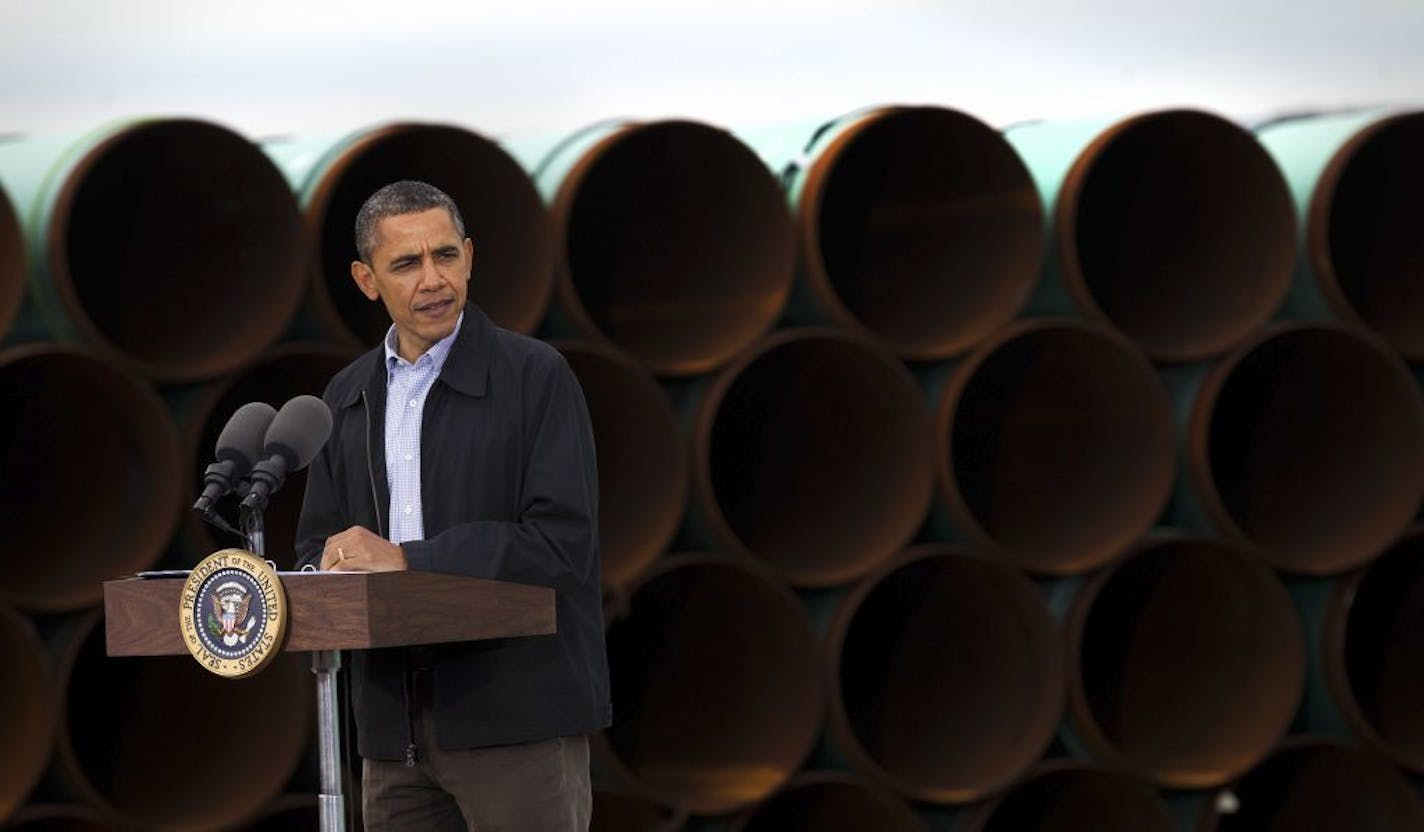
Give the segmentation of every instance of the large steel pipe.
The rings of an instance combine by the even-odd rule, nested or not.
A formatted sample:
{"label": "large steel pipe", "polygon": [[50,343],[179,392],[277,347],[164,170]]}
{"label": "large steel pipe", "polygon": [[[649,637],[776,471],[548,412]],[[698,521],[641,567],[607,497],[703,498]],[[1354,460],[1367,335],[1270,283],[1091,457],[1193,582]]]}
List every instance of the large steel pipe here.
{"label": "large steel pipe", "polygon": [[1167,807],[1146,783],[1130,776],[1078,762],[1063,760],[1049,760],[1040,764],[1007,791],[974,809],[961,823],[961,832],[1172,832],[1176,828]]}
{"label": "large steel pipe", "polygon": [[1368,830],[1372,832],[1416,832],[1424,827],[1424,802],[1403,775],[1380,756],[1362,751],[1338,740],[1303,736],[1290,739],[1264,762],[1204,806],[1198,832],[1255,832],[1259,830],[1290,830],[1294,832],[1339,832],[1343,830]]}
{"label": "large steel pipe", "polygon": [[832,330],[782,330],[744,350],[706,389],[694,418],[692,444],[695,530],[717,548],[758,557],[796,586],[817,587],[847,583],[900,550],[922,524],[932,495],[931,433],[925,401],[909,371],[892,355],[864,337]]}
{"label": "large steel pipe", "polygon": [[0,563],[0,594],[24,609],[45,612],[75,610],[99,601],[102,580],[145,568],[159,558],[176,522],[178,455],[173,425],[161,401],[148,387],[86,349],[32,343],[0,352],[0,479]]}
{"label": "large steel pipe", "polygon": [[[337,345],[294,343],[276,347],[231,376],[193,392],[187,401],[179,402],[181,444],[184,456],[184,520],[182,528],[187,550],[181,554],[195,561],[217,549],[240,544],[238,540],[221,534],[188,509],[202,489],[202,471],[213,461],[217,436],[237,408],[249,402],[265,402],[277,408],[298,394],[320,395],[333,376],[354,357],[354,351]],[[306,471],[290,472],[281,491],[273,495],[264,517],[268,555],[284,569],[294,564],[294,541],[305,485]],[[236,523],[236,498],[229,498],[218,505]]]}
{"label": "large steel pipe", "polygon": [[500,325],[519,332],[533,332],[543,318],[553,285],[555,253],[553,227],[531,180],[514,160],[493,141],[462,128],[436,124],[398,123],[355,132],[339,139],[269,141],[263,148],[280,164],[300,196],[311,246],[312,279],[307,308],[315,327],[325,338],[363,347],[378,342],[391,323],[382,303],[368,301],[353,284],[349,265],[357,256],[354,240],[354,221],[361,204],[380,187],[404,178],[425,181],[448,193],[459,207],[475,249],[469,296]]}
{"label": "large steel pipe", "polygon": [[1267,126],[1260,131],[1260,140],[1284,168],[1296,203],[1303,233],[1297,285],[1288,300],[1287,312],[1306,315],[1331,314],[1369,326],[1412,361],[1424,361],[1424,238],[1418,231],[1424,224],[1424,207],[1417,195],[1424,189],[1424,112],[1387,113],[1369,112],[1296,119]]}
{"label": "large steel pipe", "polygon": [[11,323],[19,311],[24,295],[25,279],[27,263],[22,229],[17,211],[2,188],[0,188],[0,341],[4,340]]}
{"label": "large steel pipe", "polygon": [[821,771],[800,773],[785,787],[752,810],[734,819],[729,826],[729,832],[863,832],[868,829],[877,832],[926,832],[929,827],[908,805],[894,795],[855,776],[840,772]]}
{"label": "large steel pipe", "polygon": [[1296,231],[1287,185],[1267,152],[1246,129],[1219,117],[1199,111],[1177,110],[1138,115],[1110,125],[1038,123],[1010,129],[1006,135],[1031,169],[1050,214],[1050,265],[1037,304],[1060,314],[1069,307],[1088,317],[1112,323],[1139,344],[1153,360],[1197,361],[1230,349],[1273,314],[1289,286],[1295,255]]}
{"label": "large steel pipe", "polygon": [[1036,573],[1065,574],[1088,570],[1114,557],[1155,523],[1168,499],[1176,469],[1171,400],[1149,362],[1132,343],[1103,324],[1068,320],[1025,320],[999,331],[954,368],[941,392],[935,417],[935,464],[939,493],[952,530]]}
{"label": "large steel pipe", "polygon": [[48,764],[56,725],[55,687],[46,651],[30,622],[4,603],[0,603],[0,679],[5,680],[0,686],[0,736],[4,737],[5,751],[0,757],[0,823],[24,802]]}
{"label": "large steel pipe", "polygon": [[820,727],[825,703],[820,649],[799,600],[758,566],[722,556],[674,554],[652,569],[632,592],[624,608],[610,612],[607,639],[614,698],[620,713],[613,726],[595,737],[594,749],[600,762],[631,791],[664,805],[699,813],[725,813],[760,801],[788,780],[811,751]]}
{"label": "large steel pipe", "polygon": [[838,608],[829,630],[830,736],[837,749],[866,775],[913,799],[944,803],[967,802],[1001,788],[1027,770],[1052,742],[1063,709],[1066,661],[1058,630],[1041,595],[1019,571],[948,546],[916,546],[857,585]]}
{"label": "large steel pipe", "polygon": [[712,371],[770,328],[779,316],[791,290],[794,262],[793,239],[789,212],[770,172],[749,148],[721,129],[694,122],[668,121],[647,123],[604,123],[570,137],[551,148],[513,147],[529,167],[551,207],[559,242],[557,309],[562,322],[584,337],[607,339],[625,350],[659,376],[684,376]]}
{"label": "large steel pipe", "polygon": [[1380,340],[1345,324],[1295,324],[1275,326],[1259,333],[1207,374],[1197,395],[1188,426],[1188,456],[1193,490],[1211,520],[1221,531],[1282,570],[1313,575],[1332,574],[1368,561],[1386,548],[1409,525],[1424,495],[1424,401],[1405,364]]}
{"label": "large steel pipe", "polygon": [[54,338],[87,342],[144,375],[163,381],[191,381],[216,376],[252,358],[282,335],[298,305],[306,278],[301,224],[296,202],[278,170],[252,143],[220,126],[194,120],[158,120],[115,124],[78,139],[0,142],[0,178],[18,206],[26,206],[34,298]]}
{"label": "large steel pipe", "polygon": [[1424,774],[1424,641],[1424,526],[1416,526],[1386,553],[1363,568],[1337,580],[1320,624],[1319,656],[1329,697],[1348,729],[1363,742],[1417,774]]}
{"label": "large steel pipe", "polygon": [[939,360],[963,351],[1011,319],[1029,296],[1042,268],[1045,244],[1043,211],[1032,178],[1015,152],[997,131],[969,115],[942,107],[888,107],[854,114],[811,131],[798,131],[780,150],[763,152],[772,166],[783,171],[795,218],[801,279],[789,312],[800,319],[827,322],[877,338],[907,360]]}
{"label": "large steel pipe", "polygon": [[572,367],[586,398],[596,440],[599,478],[599,529],[602,581],[609,588],[625,587],[663,552],[679,528],[686,507],[688,490],[688,464],[681,429],[666,393],[646,369],[615,348],[593,341],[556,341],[556,345]]}
{"label": "large steel pipe", "polygon": [[262,673],[238,681],[217,677],[186,656],[114,660],[106,658],[103,619],[97,611],[77,620],[59,652],[56,670],[64,689],[56,755],[58,780],[64,790],[107,811],[127,825],[173,829],[221,829],[246,821],[279,793],[299,762],[311,727],[314,687],[307,657],[285,653]]}
{"label": "large steel pipe", "polygon": [[1191,537],[1144,542],[1126,557],[1087,580],[1072,601],[1066,623],[1069,645],[1069,740],[1106,765],[1135,773],[1167,788],[1214,787],[1243,773],[1268,753],[1287,731],[1301,699],[1306,670],[1303,637],[1289,597],[1279,579],[1261,563],[1220,543]]}

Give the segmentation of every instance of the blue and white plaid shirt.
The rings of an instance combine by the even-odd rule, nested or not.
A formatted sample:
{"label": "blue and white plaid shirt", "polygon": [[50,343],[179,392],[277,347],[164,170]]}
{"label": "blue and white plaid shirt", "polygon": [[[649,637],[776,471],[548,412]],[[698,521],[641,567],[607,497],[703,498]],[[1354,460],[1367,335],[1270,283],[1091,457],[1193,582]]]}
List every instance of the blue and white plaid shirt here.
{"label": "blue and white plaid shirt", "polygon": [[393,324],[384,341],[388,379],[385,436],[388,487],[390,495],[389,540],[396,544],[424,538],[421,490],[421,469],[420,446],[423,411],[427,394],[442,368],[463,322],[463,312],[450,335],[439,341],[412,363],[401,358],[398,352],[398,334]]}

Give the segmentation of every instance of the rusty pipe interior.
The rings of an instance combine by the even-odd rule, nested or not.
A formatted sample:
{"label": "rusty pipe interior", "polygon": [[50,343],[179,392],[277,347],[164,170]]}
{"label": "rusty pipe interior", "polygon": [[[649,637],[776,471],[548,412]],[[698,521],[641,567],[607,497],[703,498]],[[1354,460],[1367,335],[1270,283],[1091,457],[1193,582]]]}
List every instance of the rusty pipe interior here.
{"label": "rusty pipe interior", "polygon": [[1196,489],[1217,525],[1283,570],[1312,575],[1329,575],[1363,563],[1385,549],[1411,522],[1424,494],[1424,407],[1417,384],[1402,361],[1377,339],[1341,325],[1320,323],[1282,326],[1263,331],[1213,370],[1199,393],[1189,428],[1189,457]]}
{"label": "rusty pipe interior", "polygon": [[1082,763],[1063,760],[1049,760],[1040,764],[1007,791],[972,810],[963,823],[963,832],[1172,832],[1176,827],[1166,806],[1147,784],[1129,776]]}
{"label": "rusty pipe interior", "polygon": [[913,799],[942,803],[961,803],[983,797],[1013,781],[1038,759],[1053,740],[1064,705],[1065,654],[1056,626],[1041,595],[1019,571],[948,546],[917,546],[856,588],[833,617],[828,638],[832,681],[830,737],[855,765]]}
{"label": "rusty pipe interior", "polygon": [[724,556],[671,555],[653,569],[633,591],[624,609],[609,616],[607,640],[614,701],[619,702],[620,716],[593,744],[600,757],[637,792],[663,805],[701,813],[725,813],[760,801],[789,779],[809,753],[820,729],[824,705],[820,650],[799,600],[759,568]]}
{"label": "rusty pipe interior", "polygon": [[114,350],[141,373],[163,381],[191,381],[212,377],[244,363],[282,335],[300,303],[306,277],[305,247],[296,199],[279,171],[255,145],[235,133],[203,121],[174,120],[136,123],[87,150],[60,187],[46,232],[48,276],[69,317],[86,341]]}
{"label": "rusty pipe interior", "polygon": [[1054,242],[1065,285],[1081,310],[1111,322],[1139,344],[1151,358],[1166,361],[1198,361],[1229,349],[1271,316],[1289,288],[1295,263],[1297,234],[1294,209],[1286,182],[1270,155],[1249,131],[1225,119],[1199,111],[1179,110],[1146,114],[1122,121],[1100,134],[1077,159],[1062,184],[1057,201]]}
{"label": "rusty pipe interior", "polygon": [[1322,290],[1337,311],[1360,320],[1381,335],[1412,361],[1424,360],[1424,237],[1419,232],[1424,216],[1419,197],[1424,190],[1424,111],[1388,117],[1356,135],[1336,154],[1317,183],[1306,226],[1306,245]]}
{"label": "rusty pipe interior", "polygon": [[151,566],[159,558],[176,521],[178,454],[173,425],[160,399],[145,385],[90,350],[31,343],[0,352],[0,494],[5,511],[0,513],[0,594],[26,610],[48,612],[76,610],[99,601],[102,581]]}
{"label": "rusty pipe interior", "polygon": [[774,325],[789,295],[795,266],[790,214],[772,173],[749,148],[724,130],[693,122],[667,121],[623,126],[588,150],[565,178],[551,204],[564,256],[558,296],[571,322],[585,337],[606,338],[628,352],[659,376],[684,376],[712,371]]}
{"label": "rusty pipe interior", "polygon": [[1070,653],[1069,713],[1072,732],[1098,760],[1169,788],[1208,788],[1240,775],[1266,755],[1286,733],[1302,698],[1305,669],[1304,639],[1288,594],[1279,579],[1266,566],[1220,543],[1195,537],[1146,542],[1086,582],[1072,601],[1067,626]]}
{"label": "rusty pipe interior", "polygon": [[851,580],[902,549],[923,522],[932,495],[931,440],[927,406],[912,376],[895,357],[865,338],[831,330],[784,330],[758,342],[724,370],[705,391],[693,428],[694,494],[718,548],[754,554],[796,586],[829,586]]}
{"label": "rusty pipe interior", "polygon": [[807,772],[798,775],[785,787],[751,810],[733,820],[729,826],[729,832],[828,832],[866,830],[881,832],[926,832],[930,828],[904,801],[887,791],[855,776],[840,772]]}
{"label": "rusty pipe interior", "polygon": [[936,416],[936,474],[942,499],[956,530],[1034,572],[1066,575],[1098,566],[1120,553],[1156,521],[1169,497],[1176,469],[1173,417],[1168,393],[1147,359],[1131,343],[1102,324],[1063,320],[1025,320],[999,331],[956,367],[939,400]]}
{"label": "rusty pipe interior", "polygon": [[802,267],[818,305],[839,325],[875,334],[906,360],[938,360],[965,350],[1016,315],[1038,280],[1045,249],[1043,212],[1036,188],[1019,156],[996,130],[966,114],[938,107],[889,108],[864,117],[830,142],[810,166],[795,212]]}
{"label": "rusty pipe interior", "polygon": [[46,651],[30,620],[0,601],[0,679],[6,680],[0,686],[0,719],[5,727],[0,732],[5,739],[5,753],[0,758],[0,823],[25,801],[49,762],[56,726],[55,687]]}

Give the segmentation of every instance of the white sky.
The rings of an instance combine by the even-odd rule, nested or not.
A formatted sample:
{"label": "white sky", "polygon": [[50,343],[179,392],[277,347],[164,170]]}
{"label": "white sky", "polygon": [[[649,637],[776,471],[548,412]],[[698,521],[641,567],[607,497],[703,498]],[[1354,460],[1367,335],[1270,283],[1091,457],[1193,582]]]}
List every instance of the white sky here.
{"label": "white sky", "polygon": [[491,3],[418,0],[307,2],[300,0],[0,0],[0,133],[53,133],[85,129],[112,118],[139,115],[188,115],[211,119],[252,136],[333,133],[399,117],[452,122],[492,135],[549,133],[612,116],[686,116],[734,128],[826,117],[875,103],[935,103],[960,109],[996,124],[1034,118],[1092,116],[1179,105],[1198,106],[1246,121],[1285,111],[1363,104],[1424,105],[1424,0],[1036,0],[897,0],[890,2],[738,0]]}

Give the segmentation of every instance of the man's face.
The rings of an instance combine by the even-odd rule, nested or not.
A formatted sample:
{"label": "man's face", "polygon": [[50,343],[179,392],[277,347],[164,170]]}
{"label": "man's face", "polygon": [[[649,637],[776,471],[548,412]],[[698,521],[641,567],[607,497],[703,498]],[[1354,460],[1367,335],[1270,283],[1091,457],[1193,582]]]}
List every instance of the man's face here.
{"label": "man's face", "polygon": [[441,207],[422,212],[386,217],[377,224],[376,244],[369,265],[358,260],[352,263],[352,275],[360,290],[371,300],[382,300],[397,329],[400,356],[412,362],[441,339],[451,334],[465,303],[472,262],[473,246],[468,238],[460,239],[448,212]]}

